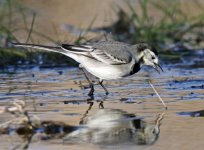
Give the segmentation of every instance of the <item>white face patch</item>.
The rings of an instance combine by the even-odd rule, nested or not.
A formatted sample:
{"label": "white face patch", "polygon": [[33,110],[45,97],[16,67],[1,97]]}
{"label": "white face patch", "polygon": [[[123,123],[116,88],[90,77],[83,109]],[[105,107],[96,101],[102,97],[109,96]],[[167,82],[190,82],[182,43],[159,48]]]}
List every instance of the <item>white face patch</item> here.
{"label": "white face patch", "polygon": [[155,53],[148,49],[145,49],[141,54],[140,58],[141,57],[143,57],[143,65],[155,66],[155,64],[158,64],[158,58],[155,54]]}

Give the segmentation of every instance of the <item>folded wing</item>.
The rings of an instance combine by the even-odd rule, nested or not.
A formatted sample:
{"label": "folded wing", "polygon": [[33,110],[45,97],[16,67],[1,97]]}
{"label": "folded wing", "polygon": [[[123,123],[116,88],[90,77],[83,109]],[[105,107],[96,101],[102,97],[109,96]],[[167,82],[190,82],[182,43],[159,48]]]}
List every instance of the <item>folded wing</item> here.
{"label": "folded wing", "polygon": [[128,52],[128,45],[120,43],[105,42],[101,42],[93,45],[80,45],[78,46],[74,45],[62,44],[62,49],[67,50],[67,51],[81,55],[85,55],[86,56],[97,60],[107,64],[113,65],[126,64],[131,62],[132,58],[132,54],[129,50]]}

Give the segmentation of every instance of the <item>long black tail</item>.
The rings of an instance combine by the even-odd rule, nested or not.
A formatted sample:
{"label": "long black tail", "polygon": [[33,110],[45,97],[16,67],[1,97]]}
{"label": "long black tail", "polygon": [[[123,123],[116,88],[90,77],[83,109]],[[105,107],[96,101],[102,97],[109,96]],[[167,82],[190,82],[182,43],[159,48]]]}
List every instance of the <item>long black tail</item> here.
{"label": "long black tail", "polygon": [[30,48],[42,50],[46,51],[50,51],[59,53],[66,54],[67,51],[61,48],[61,46],[47,46],[35,44],[31,44],[19,43],[12,43],[15,47],[19,47]]}

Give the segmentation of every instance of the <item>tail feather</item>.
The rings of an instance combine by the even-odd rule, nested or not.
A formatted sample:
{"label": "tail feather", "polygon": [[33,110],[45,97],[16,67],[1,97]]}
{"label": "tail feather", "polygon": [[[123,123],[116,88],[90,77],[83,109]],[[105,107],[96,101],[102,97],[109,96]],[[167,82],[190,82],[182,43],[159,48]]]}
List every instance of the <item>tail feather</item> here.
{"label": "tail feather", "polygon": [[30,48],[37,49],[46,51],[50,51],[59,53],[66,54],[67,51],[61,48],[61,46],[47,46],[35,44],[31,44],[19,43],[11,43],[16,47]]}
{"label": "tail feather", "polygon": [[61,48],[65,50],[70,51],[73,53],[79,53],[80,54],[92,52],[94,49],[92,47],[84,45],[76,45],[62,44]]}

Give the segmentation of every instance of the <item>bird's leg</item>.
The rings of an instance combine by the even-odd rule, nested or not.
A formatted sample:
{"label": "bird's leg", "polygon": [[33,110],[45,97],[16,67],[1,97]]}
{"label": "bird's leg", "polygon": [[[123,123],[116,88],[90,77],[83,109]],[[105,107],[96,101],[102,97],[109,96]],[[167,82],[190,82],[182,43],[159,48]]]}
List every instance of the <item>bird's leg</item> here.
{"label": "bird's leg", "polygon": [[85,76],[85,77],[87,80],[91,89],[90,90],[88,94],[88,96],[93,96],[93,94],[95,90],[94,89],[94,85],[93,84],[88,77],[85,71],[84,70],[84,69],[80,64],[79,67],[83,72]]}
{"label": "bird's leg", "polygon": [[99,109],[104,109],[104,107],[103,103],[107,98],[109,96],[105,95],[102,99],[99,104]]}
{"label": "bird's leg", "polygon": [[110,93],[108,91],[103,84],[103,80],[99,79],[99,83],[103,89],[104,89],[106,93],[104,94],[108,95]]}
{"label": "bird's leg", "polygon": [[88,94],[88,96],[93,96],[93,94],[95,90],[94,91],[94,87],[93,83],[90,83],[90,87],[91,89]]}
{"label": "bird's leg", "polygon": [[84,120],[84,118],[86,118],[90,110],[91,110],[94,103],[95,102],[89,101],[86,102],[89,104],[89,107],[83,115],[81,119],[80,120],[79,124],[83,124]]}
{"label": "bird's leg", "polygon": [[102,100],[99,104],[99,109],[104,109],[103,101]]}

